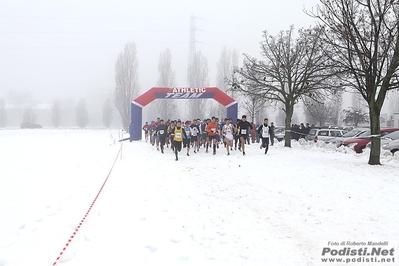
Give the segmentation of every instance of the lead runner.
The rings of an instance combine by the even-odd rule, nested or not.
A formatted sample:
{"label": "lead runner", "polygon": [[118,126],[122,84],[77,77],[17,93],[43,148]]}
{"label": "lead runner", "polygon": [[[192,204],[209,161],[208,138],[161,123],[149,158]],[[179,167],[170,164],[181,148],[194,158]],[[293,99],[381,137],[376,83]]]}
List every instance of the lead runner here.
{"label": "lead runner", "polygon": [[239,131],[239,137],[241,142],[241,146],[244,157],[245,155],[245,143],[248,137],[250,129],[252,129],[252,125],[247,121],[246,120],[246,115],[243,115],[241,121],[238,122],[237,127]]}
{"label": "lead runner", "polygon": [[230,150],[232,150],[233,145],[233,141],[234,137],[233,134],[234,132],[232,124],[231,123],[230,124],[231,120],[226,118],[225,121],[225,125],[223,125],[222,130],[222,132],[226,146],[227,151],[227,155],[230,155]]}

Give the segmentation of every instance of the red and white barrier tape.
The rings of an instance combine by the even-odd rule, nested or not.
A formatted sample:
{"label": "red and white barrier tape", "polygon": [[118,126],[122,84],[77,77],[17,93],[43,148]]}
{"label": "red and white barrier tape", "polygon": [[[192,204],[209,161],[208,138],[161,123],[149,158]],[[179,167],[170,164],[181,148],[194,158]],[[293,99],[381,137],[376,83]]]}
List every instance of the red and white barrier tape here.
{"label": "red and white barrier tape", "polygon": [[62,250],[58,256],[53,264],[53,266],[57,264],[59,260],[64,253],[67,248],[72,241],[75,236],[83,224],[85,220],[95,203],[103,189],[105,185],[108,180],[111,173],[117,160],[119,155],[121,152],[122,146],[121,146],[116,157],[112,166],[105,180],[96,196],[94,200],[90,206],[88,210],[73,233],[70,237]]}

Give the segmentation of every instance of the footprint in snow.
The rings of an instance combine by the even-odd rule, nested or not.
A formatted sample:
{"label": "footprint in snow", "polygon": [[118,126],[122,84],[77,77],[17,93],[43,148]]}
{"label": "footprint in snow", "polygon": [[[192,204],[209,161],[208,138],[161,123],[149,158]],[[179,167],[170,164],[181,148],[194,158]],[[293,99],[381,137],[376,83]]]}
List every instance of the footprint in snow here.
{"label": "footprint in snow", "polygon": [[174,243],[179,243],[180,241],[180,240],[175,238],[171,238],[170,241]]}
{"label": "footprint in snow", "polygon": [[152,253],[157,251],[157,248],[153,246],[148,246],[144,247],[147,248],[151,253],[152,251]]}
{"label": "footprint in snow", "polygon": [[179,261],[182,262],[188,261],[188,257],[187,256],[183,256],[179,258]]}

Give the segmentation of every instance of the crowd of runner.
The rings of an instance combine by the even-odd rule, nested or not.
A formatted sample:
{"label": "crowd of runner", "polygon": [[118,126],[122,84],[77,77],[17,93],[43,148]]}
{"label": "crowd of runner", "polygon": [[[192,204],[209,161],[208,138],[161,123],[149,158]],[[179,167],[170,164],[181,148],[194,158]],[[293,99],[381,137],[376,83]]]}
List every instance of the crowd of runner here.
{"label": "crowd of runner", "polygon": [[214,117],[205,120],[195,119],[191,121],[171,120],[164,121],[163,119],[158,118],[150,123],[146,122],[142,128],[144,132],[146,142],[150,142],[159,152],[164,153],[165,149],[170,147],[174,152],[177,162],[179,153],[182,149],[186,149],[186,155],[190,157],[190,149],[195,153],[200,152],[200,148],[205,149],[206,154],[210,151],[215,155],[220,145],[223,145],[228,156],[230,152],[238,149],[245,156],[245,145],[250,143],[261,142],[260,149],[265,149],[265,154],[267,154],[269,145],[269,138],[272,146],[274,139],[274,126],[268,124],[268,120],[266,117],[263,124],[257,127],[252,123],[248,122],[244,114],[241,119],[238,119],[234,124],[231,118],[220,119]]}

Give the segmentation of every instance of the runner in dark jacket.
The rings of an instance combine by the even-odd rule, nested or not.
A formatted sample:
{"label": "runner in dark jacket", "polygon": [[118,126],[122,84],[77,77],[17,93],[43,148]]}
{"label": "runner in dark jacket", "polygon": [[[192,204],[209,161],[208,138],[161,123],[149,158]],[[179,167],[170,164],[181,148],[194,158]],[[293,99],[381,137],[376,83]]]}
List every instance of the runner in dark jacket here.
{"label": "runner in dark jacket", "polygon": [[246,120],[246,115],[243,115],[241,121],[239,121],[237,125],[239,137],[240,137],[242,151],[243,153],[244,156],[245,154],[245,143],[248,137],[249,133],[252,128],[252,124],[247,121]]}
{"label": "runner in dark jacket", "polygon": [[270,129],[270,141],[272,147],[274,145],[275,131],[275,127],[273,122],[271,122]]}
{"label": "runner in dark jacket", "polygon": [[198,150],[199,152],[199,143],[200,129],[196,119],[194,119],[192,124],[190,125],[191,131],[191,143],[193,143],[194,148],[194,152],[195,154]]}
{"label": "runner in dark jacket", "polygon": [[156,129],[156,133],[159,137],[160,143],[161,153],[164,153],[164,149],[165,141],[168,135],[167,132],[167,126],[165,124],[163,119],[161,119],[159,124]]}

